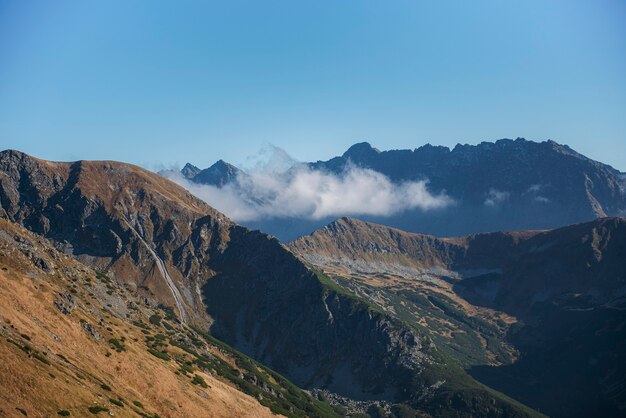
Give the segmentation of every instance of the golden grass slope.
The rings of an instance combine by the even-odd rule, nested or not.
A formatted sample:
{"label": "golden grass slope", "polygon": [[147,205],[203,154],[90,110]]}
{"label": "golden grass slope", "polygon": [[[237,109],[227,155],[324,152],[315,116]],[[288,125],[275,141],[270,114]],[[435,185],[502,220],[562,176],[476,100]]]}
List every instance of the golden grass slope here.
{"label": "golden grass slope", "polygon": [[[197,369],[190,374],[180,372],[176,361],[164,361],[147,352],[145,339],[160,331],[146,320],[155,313],[154,308],[146,306],[126,291],[73,259],[53,249],[46,240],[0,218],[0,417],[39,417],[58,416],[62,410],[76,417],[94,416],[145,417],[272,417],[270,410],[259,404],[257,400],[239,391],[218,377]],[[68,296],[72,301],[73,308],[68,315],[55,306],[55,301],[67,304]],[[192,383],[192,376],[200,376],[207,384],[206,388]],[[169,354],[183,356],[185,351],[169,346]],[[179,324],[173,323],[174,332],[190,332]],[[125,348],[118,352],[110,341],[116,341]]]}

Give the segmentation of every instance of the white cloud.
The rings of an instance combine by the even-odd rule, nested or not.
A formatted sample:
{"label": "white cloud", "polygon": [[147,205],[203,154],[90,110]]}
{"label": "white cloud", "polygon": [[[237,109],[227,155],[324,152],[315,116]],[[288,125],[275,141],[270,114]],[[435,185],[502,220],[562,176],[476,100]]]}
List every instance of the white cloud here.
{"label": "white cloud", "polygon": [[484,202],[486,206],[494,207],[499,205],[510,198],[510,193],[505,191],[500,191],[496,189],[491,188],[487,194],[487,197]]}
{"label": "white cloud", "polygon": [[544,203],[550,203],[550,199],[544,196],[537,194],[546,188],[544,184],[533,184],[522,194],[524,195],[528,195],[529,193],[535,202]]}
{"label": "white cloud", "polygon": [[373,215],[388,216],[409,209],[433,210],[443,208],[453,204],[453,200],[444,193],[433,195],[427,188],[428,181],[407,182],[395,184],[382,174],[372,170],[350,166],[340,175],[312,169],[305,165],[297,165],[284,172],[275,171],[274,164],[258,169],[254,169],[247,173],[238,176],[237,181],[220,188],[212,186],[195,184],[182,177],[179,173],[168,171],[163,174],[236,221],[246,221],[276,217],[295,217],[311,219],[318,219],[330,216],[359,215]]}

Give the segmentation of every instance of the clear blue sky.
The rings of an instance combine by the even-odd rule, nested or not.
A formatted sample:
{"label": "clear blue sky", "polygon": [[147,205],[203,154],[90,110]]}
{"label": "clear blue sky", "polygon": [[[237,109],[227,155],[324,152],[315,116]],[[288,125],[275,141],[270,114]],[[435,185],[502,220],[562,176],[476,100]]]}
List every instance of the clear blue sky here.
{"label": "clear blue sky", "polygon": [[325,159],[341,153],[354,142],[365,140],[382,149],[417,147],[425,143],[449,145],[520,136],[537,140],[551,139],[567,144],[589,156],[626,171],[626,0],[478,1],[348,1],[153,1],[58,1],[0,0],[0,148],[16,148],[48,160],[115,159],[146,165],[194,163],[203,167],[219,158],[240,163],[266,143],[276,144],[300,160]]}

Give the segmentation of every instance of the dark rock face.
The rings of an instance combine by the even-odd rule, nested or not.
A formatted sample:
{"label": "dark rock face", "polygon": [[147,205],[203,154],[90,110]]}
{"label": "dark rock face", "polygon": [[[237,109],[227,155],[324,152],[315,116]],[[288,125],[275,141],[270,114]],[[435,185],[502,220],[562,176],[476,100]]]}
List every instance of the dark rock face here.
{"label": "dark rock face", "polygon": [[551,228],[607,216],[618,216],[626,211],[625,175],[611,167],[589,159],[566,146],[549,141],[539,143],[519,138],[515,140],[503,139],[494,143],[484,142],[475,146],[459,144],[453,149],[428,145],[412,150],[395,150],[379,152],[365,143],[356,145],[356,152],[348,151],[341,157],[309,164],[314,168],[340,172],[350,163],[383,173],[395,182],[427,179],[429,190],[435,193],[443,191],[457,201],[458,205],[443,212],[421,214],[414,212],[391,218],[383,223],[410,231],[430,233],[437,235],[462,235],[484,231]]}
{"label": "dark rock face", "polygon": [[[284,251],[277,241],[257,232],[239,229],[231,232],[231,245],[214,261],[219,273],[205,284],[206,305],[212,317],[225,319],[214,325],[212,330],[217,336],[286,374],[302,387],[323,387],[359,399],[366,399],[371,396],[389,399],[405,396],[396,382],[400,375],[408,379],[412,371],[424,368],[435,361],[429,352],[434,351],[421,335],[401,328],[380,314],[371,311],[349,298],[330,291],[322,286],[315,276],[289,253]],[[257,251],[272,246],[274,251]],[[282,273],[290,279],[281,279]],[[254,280],[248,279],[254,273]]]}
{"label": "dark rock face", "polygon": [[[488,283],[478,278],[459,284],[459,292],[472,301],[514,314],[523,319],[525,326],[513,329],[508,338],[523,352],[519,362],[503,368],[477,367],[471,373],[482,381],[554,416],[622,416],[626,407],[626,398],[622,389],[626,383],[626,248],[626,218],[608,218],[542,233],[520,243],[513,258],[505,264],[501,276],[494,278],[497,290],[492,298],[480,297],[481,291]],[[543,382],[542,389],[537,388],[536,381]]]}

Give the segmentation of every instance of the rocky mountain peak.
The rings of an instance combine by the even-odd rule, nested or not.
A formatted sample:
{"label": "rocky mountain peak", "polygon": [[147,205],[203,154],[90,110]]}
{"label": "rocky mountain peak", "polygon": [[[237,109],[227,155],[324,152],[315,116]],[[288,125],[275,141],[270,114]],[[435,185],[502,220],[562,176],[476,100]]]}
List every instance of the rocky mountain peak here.
{"label": "rocky mountain peak", "polygon": [[180,171],[183,176],[188,179],[193,179],[201,170],[201,169],[194,165],[190,163],[187,163]]}
{"label": "rocky mountain peak", "polygon": [[224,173],[231,172],[235,172],[239,169],[238,168],[222,159],[220,159],[211,166],[210,165],[209,170],[211,170],[218,171]]}
{"label": "rocky mountain peak", "polygon": [[198,172],[191,180],[197,183],[221,187],[237,179],[237,176],[243,173],[242,171],[233,165],[224,161],[222,158],[209,167]]}
{"label": "rocky mountain peak", "polygon": [[0,160],[17,159],[23,159],[23,158],[28,155],[20,151],[11,149],[6,150],[0,151]]}
{"label": "rocky mountain peak", "polygon": [[374,148],[367,142],[360,142],[362,143],[357,143],[351,146],[343,155],[344,158],[350,159],[356,162],[367,159],[378,154],[380,154],[380,150]]}

